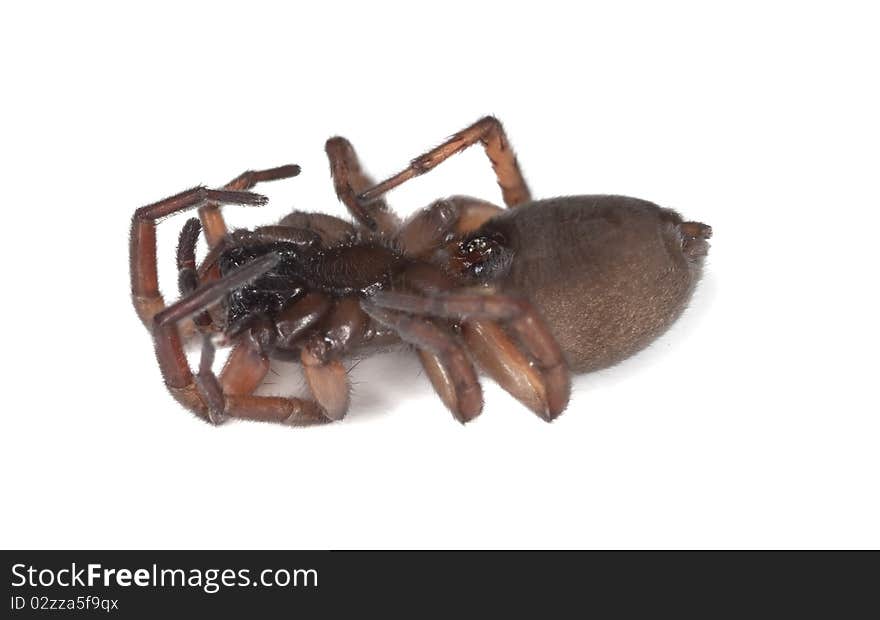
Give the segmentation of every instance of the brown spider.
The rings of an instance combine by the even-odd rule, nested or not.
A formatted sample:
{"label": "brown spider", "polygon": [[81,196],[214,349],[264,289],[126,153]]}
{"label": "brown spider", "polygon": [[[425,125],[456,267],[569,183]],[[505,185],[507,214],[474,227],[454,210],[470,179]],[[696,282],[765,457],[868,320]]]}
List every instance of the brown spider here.
{"label": "brown spider", "polygon": [[[337,195],[355,218],[354,224],[329,215],[294,211],[275,225],[228,233],[220,209],[221,204],[265,205],[265,197],[245,191],[259,182],[296,176],[298,166],[246,172],[219,190],[198,187],[134,211],[130,249],[133,304],[151,333],[165,385],[180,403],[215,424],[232,417],[302,425],[339,420],[349,407],[349,383],[341,358],[365,347],[403,341],[414,346],[437,393],[459,421],[468,422],[481,412],[483,401],[474,363],[544,420],[553,420],[567,407],[570,390],[570,371],[584,372],[611,365],[639,350],[666,329],[683,310],[699,276],[711,229],[647,201],[621,196],[593,195],[533,201],[500,122],[487,116],[413,161],[404,171],[376,185],[362,170],[351,144],[340,136],[325,143]],[[477,199],[459,196],[435,202],[402,224],[381,198],[384,193],[478,142],[482,143],[495,171],[507,210]],[[181,233],[177,256],[181,299],[167,308],[157,288],[156,222],[168,215],[198,207],[200,220],[188,220]],[[301,362],[314,400],[253,395],[267,374],[271,358],[298,358]],[[182,344],[195,328],[204,335],[200,369],[193,375]],[[214,356],[212,333],[235,346],[218,378],[211,369]],[[196,268],[195,246],[202,227],[210,249],[203,263]]]}

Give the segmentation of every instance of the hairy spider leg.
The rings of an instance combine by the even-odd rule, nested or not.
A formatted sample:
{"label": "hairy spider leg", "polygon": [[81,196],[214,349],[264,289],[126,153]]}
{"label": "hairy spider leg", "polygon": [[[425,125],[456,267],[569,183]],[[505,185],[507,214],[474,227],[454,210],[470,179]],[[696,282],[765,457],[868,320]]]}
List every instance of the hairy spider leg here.
{"label": "hairy spider leg", "polygon": [[328,157],[336,194],[358,223],[369,230],[387,236],[393,235],[399,227],[399,219],[393,211],[389,209],[385,201],[380,199],[364,205],[357,200],[357,193],[365,190],[374,184],[374,180],[365,173],[353,147],[347,139],[337,136],[327,140],[325,150]]}
{"label": "hairy spider leg", "polygon": [[[339,358],[352,347],[359,343],[368,320],[355,299],[342,299],[333,306],[325,294],[309,293],[279,315],[276,329],[285,348],[294,348],[304,335],[323,320],[320,331],[315,331],[302,349],[301,356],[305,375],[313,396],[323,410],[324,415],[332,420],[340,420],[349,408],[349,387],[347,373]],[[219,388],[214,389],[213,373],[205,374],[204,370],[195,378],[204,375],[203,390],[208,397],[215,392],[238,395],[251,394],[262,382],[269,371],[270,361],[256,335],[248,329],[238,339],[219,377]],[[321,236],[316,232],[290,226],[275,225],[259,227],[247,232],[248,236],[273,241],[284,241],[305,246],[321,245]],[[198,220],[193,220],[182,231],[178,254],[178,266],[189,270],[190,263],[194,265],[194,248],[193,237],[198,235]],[[193,282],[195,272],[181,271],[181,281]],[[204,344],[203,357],[207,354],[209,344]]]}
{"label": "hairy spider leg", "polygon": [[[177,400],[191,411],[213,423],[221,423],[228,417],[284,423],[294,425],[311,425],[330,421],[318,403],[307,399],[255,396],[248,394],[227,393],[223,380],[216,377],[211,369],[214,353],[214,347],[208,336],[204,337],[201,362],[198,373],[194,376],[187,361],[178,331],[180,321],[205,310],[232,290],[258,277],[276,265],[279,259],[277,254],[269,254],[244,265],[223,277],[205,284],[154,316],[152,331],[157,358],[167,388]],[[230,360],[224,370],[228,372],[231,382],[240,372],[252,372],[253,357],[242,355]],[[253,346],[245,339],[241,346]]]}
{"label": "hairy spider leg", "polygon": [[[219,377],[221,391],[227,394],[244,395],[253,393],[264,380],[270,369],[270,360],[257,334],[251,329],[247,329],[236,338],[236,342]],[[309,293],[283,311],[276,323],[270,329],[277,332],[282,344],[289,348],[329,310],[330,302],[325,296],[315,293]],[[201,227],[198,219],[193,218],[186,223],[181,232],[177,255],[181,296],[191,294],[200,283],[195,267],[195,246]],[[268,241],[283,241],[307,247],[319,245],[322,239],[317,232],[289,226],[274,225],[260,227],[246,232],[248,236]],[[195,324],[202,329],[211,325],[211,317],[206,310],[195,316]],[[332,402],[318,398],[328,412],[336,411]],[[332,381],[323,382],[334,385]]]}
{"label": "hairy spider leg", "polygon": [[[309,293],[281,313],[275,323],[275,329],[280,337],[280,342],[287,350],[296,348],[309,330],[310,336],[301,348],[300,357],[306,378],[313,396],[323,409],[325,415],[333,420],[343,419],[350,405],[349,386],[347,372],[340,359],[347,351],[361,343],[367,322],[367,318],[354,298],[345,298],[332,302],[329,297],[319,293]],[[320,232],[284,225],[258,227],[246,235],[271,241],[283,241],[316,247],[322,244],[323,238]]]}
{"label": "hairy spider leg", "polygon": [[511,207],[531,201],[531,194],[503,128],[502,124],[495,117],[487,116],[454,135],[441,145],[412,160],[407,168],[358,195],[357,199],[362,204],[367,204],[408,180],[425,173],[431,170],[452,155],[460,152],[478,142],[482,143],[494,170],[506,205]]}
{"label": "hairy spider leg", "polygon": [[[534,364],[505,330],[494,320],[469,317],[460,319],[460,332],[468,351],[484,371],[498,384],[530,409],[545,419],[550,413],[548,394],[550,387],[547,380],[538,367]],[[425,296],[452,292],[456,286],[455,281],[435,265],[425,264],[415,264],[407,269],[400,281],[404,287]]]}
{"label": "hairy spider leg", "polygon": [[[496,293],[451,293],[437,292],[426,295],[390,291],[377,293],[369,299],[371,303],[382,308],[420,316],[430,316],[461,321],[465,329],[465,340],[483,368],[500,384],[546,421],[551,421],[563,412],[570,397],[570,373],[559,346],[555,339],[528,301]],[[528,357],[522,356],[514,343],[509,341],[505,333],[488,322],[497,322],[507,327],[519,342]]]}
{"label": "hairy spider leg", "polygon": [[416,347],[422,363],[436,391],[444,403],[458,421],[465,424],[481,414],[483,403],[482,391],[473,365],[452,334],[431,319],[423,317],[417,317],[383,308],[366,299],[361,302],[361,307],[376,321],[395,331],[403,341],[410,343]]}
{"label": "hairy spider leg", "polygon": [[[223,187],[227,190],[245,190],[253,188],[257,183],[290,178],[296,176],[300,173],[300,167],[296,165],[285,165],[279,167],[255,171],[251,170],[244,172]],[[222,214],[220,202],[212,201],[199,207],[199,214],[205,233],[209,248],[216,246],[229,232]]]}
{"label": "hairy spider leg", "polygon": [[133,213],[130,237],[130,264],[132,297],[135,308],[142,321],[149,330],[154,316],[165,307],[165,303],[159,291],[158,284],[156,256],[156,225],[159,220],[175,213],[198,207],[208,202],[248,205],[264,205],[267,199],[263,196],[249,192],[224,190],[213,190],[199,186],[149,205],[139,208]]}
{"label": "hairy spider leg", "polygon": [[[301,351],[301,358],[306,378],[313,395],[323,408],[326,416],[334,420],[340,420],[346,413],[350,403],[350,393],[347,372],[340,359],[347,352],[362,342],[368,320],[355,297],[346,297],[338,300],[318,328],[306,342]],[[339,389],[339,385],[345,385],[345,390]]]}
{"label": "hairy spider leg", "polygon": [[294,349],[298,344],[319,322],[331,309],[332,303],[329,297],[322,293],[316,292],[309,292],[288,307],[282,310],[275,319],[276,329],[278,333],[277,346],[283,349]]}
{"label": "hairy spider leg", "polygon": [[[176,257],[178,272],[178,289],[181,297],[188,295],[196,290],[199,284],[199,277],[196,265],[196,246],[201,230],[201,225],[198,218],[190,218],[183,226],[179,235]],[[197,328],[203,332],[211,327],[212,321],[208,312],[202,312],[195,316],[193,320]]]}

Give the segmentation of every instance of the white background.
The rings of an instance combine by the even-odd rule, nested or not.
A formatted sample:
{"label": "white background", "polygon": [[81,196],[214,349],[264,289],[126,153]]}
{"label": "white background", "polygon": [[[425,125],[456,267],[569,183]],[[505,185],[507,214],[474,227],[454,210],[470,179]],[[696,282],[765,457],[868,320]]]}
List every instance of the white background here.
{"label": "white background", "polygon": [[[850,547],[880,547],[877,375],[878,78],[878,22],[868,3],[661,3],[476,3],[285,3],[187,4],[61,3],[2,9],[2,294],[3,355],[0,546],[81,548]],[[265,209],[227,208],[228,220],[237,227],[272,222],[292,207],[343,215],[332,190],[322,144],[332,134],[348,136],[375,177],[396,172],[407,160],[488,112],[503,120],[535,196],[617,192],[653,200],[715,227],[705,278],[685,316],[650,349],[613,369],[575,379],[571,408],[554,424],[543,423],[486,380],[484,415],[466,428],[454,423],[407,352],[368,359],[350,373],[356,388],[349,416],[343,423],[309,430],[239,422],[213,429],[182,410],[163,389],[148,335],[136,319],[128,297],[128,225],[134,208],[199,183],[220,185],[245,169],[300,163],[301,177],[258,187],[272,199]],[[501,200],[485,155],[475,148],[388,196],[402,215],[443,196],[462,193]],[[161,224],[161,285],[174,296],[173,248],[182,217]],[[287,388],[301,386],[295,367],[284,366]]]}

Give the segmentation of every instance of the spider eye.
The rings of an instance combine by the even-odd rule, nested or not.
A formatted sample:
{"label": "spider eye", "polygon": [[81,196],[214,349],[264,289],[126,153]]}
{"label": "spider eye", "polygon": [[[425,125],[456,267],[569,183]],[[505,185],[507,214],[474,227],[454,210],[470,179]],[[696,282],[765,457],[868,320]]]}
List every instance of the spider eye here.
{"label": "spider eye", "polygon": [[472,239],[465,243],[463,249],[467,259],[471,262],[476,262],[481,260],[487,253],[491,252],[491,245],[488,239],[481,237]]}
{"label": "spider eye", "polygon": [[511,252],[506,246],[504,237],[499,233],[483,234],[462,241],[459,247],[458,263],[461,270],[473,277],[480,278],[492,277],[497,274],[508,265]]}

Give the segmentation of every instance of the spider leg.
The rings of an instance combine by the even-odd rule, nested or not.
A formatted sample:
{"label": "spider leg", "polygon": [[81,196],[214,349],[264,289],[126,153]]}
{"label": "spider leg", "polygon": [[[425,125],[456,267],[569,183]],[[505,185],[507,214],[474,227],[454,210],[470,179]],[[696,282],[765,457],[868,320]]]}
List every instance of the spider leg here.
{"label": "spider leg", "polygon": [[[212,269],[219,257],[219,253],[209,255],[200,267],[196,268],[195,248],[201,229],[200,221],[196,218],[190,218],[181,230],[177,251],[178,281],[181,296],[185,296],[195,291],[200,282],[208,282],[219,278],[219,269]],[[274,225],[259,227],[252,231],[244,230],[233,232],[231,236],[235,242],[244,238],[273,241],[283,241],[307,248],[320,245],[322,239],[316,232],[295,227]],[[195,317],[196,326],[204,331],[212,325],[212,317],[206,310]],[[237,348],[232,353],[233,360],[239,354],[246,355],[247,348]],[[215,247],[222,249],[229,240],[228,237]],[[249,329],[250,339],[254,336]]]}
{"label": "spider leg", "polygon": [[350,403],[350,388],[346,369],[339,359],[321,362],[309,356],[305,348],[301,353],[301,360],[309,388],[328,419],[335,421],[341,420],[347,413]]}
{"label": "spider leg", "polygon": [[269,371],[271,361],[253,331],[248,330],[240,337],[230,353],[219,377],[219,383],[225,395],[245,395],[250,394],[260,386]]}
{"label": "spider leg", "polygon": [[[178,286],[181,297],[188,295],[196,290],[199,284],[199,276],[196,267],[196,258],[195,253],[198,237],[201,231],[200,221],[196,218],[191,218],[186,222],[179,235],[176,258],[178,273]],[[212,319],[208,312],[202,312],[194,317],[195,326],[202,331],[208,330],[212,323]]]}
{"label": "spider leg", "polygon": [[[276,332],[276,344],[289,349],[295,347],[306,332],[326,316],[329,324],[323,328],[322,336],[313,336],[321,344],[327,341],[337,344],[332,352],[341,354],[346,347],[340,344],[340,331],[349,335],[350,341],[363,330],[356,325],[365,323],[363,318],[346,319],[348,315],[343,311],[345,302],[333,308],[329,299],[321,293],[308,293],[279,315],[271,328]],[[308,344],[299,351],[309,388],[323,415],[330,420],[342,419],[348,409],[349,391],[347,372],[338,359],[328,359],[331,352],[325,351],[326,357],[316,355]],[[249,330],[238,342],[220,376],[220,382],[226,395],[247,395],[252,393],[264,379],[269,369],[270,362],[257,336]]]}
{"label": "spider leg", "polygon": [[369,300],[363,300],[360,305],[371,318],[395,331],[401,339],[415,346],[425,369],[436,391],[450,411],[459,422],[464,423],[471,421],[481,413],[483,404],[482,391],[474,368],[463,349],[450,333],[431,320],[423,317],[416,317],[380,307]]}
{"label": "spider leg", "polygon": [[257,343],[244,339],[230,357],[219,380],[211,369],[215,349],[209,338],[205,336],[199,370],[194,377],[185,356],[178,327],[180,322],[191,316],[199,314],[218,301],[228,292],[258,277],[277,264],[279,257],[273,253],[252,261],[221,278],[205,284],[155,315],[152,330],[157,359],[167,388],[179,402],[198,415],[214,423],[221,423],[227,416],[300,425],[329,422],[319,404],[305,399],[253,396],[248,393],[234,394],[226,390],[249,392],[260,383],[265,361]]}
{"label": "spider leg", "polygon": [[308,384],[316,400],[323,408],[327,416],[334,420],[342,419],[347,411],[350,403],[350,393],[347,372],[339,359],[348,351],[362,341],[368,320],[362,311],[357,298],[343,298],[336,302],[317,332],[312,335],[302,348],[301,359]]}
{"label": "spider leg", "polygon": [[278,334],[277,346],[284,349],[293,349],[306,333],[314,327],[330,310],[332,305],[330,299],[322,293],[310,292],[280,312],[276,318],[275,323]]}
{"label": "spider leg", "polygon": [[[194,380],[196,388],[205,409],[204,416],[213,424],[221,424],[229,417],[250,420],[280,423],[295,426],[307,426],[330,422],[318,404],[313,401],[296,398],[256,396],[249,393],[233,394],[224,392],[222,377],[219,381],[211,369],[215,349],[209,338],[205,337],[199,371]],[[223,370],[242,367],[237,362],[230,360]]]}
{"label": "spider leg", "polygon": [[337,136],[327,140],[325,147],[337,196],[361,226],[387,236],[392,235],[399,226],[399,219],[388,207],[384,200],[376,200],[367,205],[357,200],[357,193],[368,189],[374,182],[364,171],[353,147],[347,139]]}
{"label": "spider leg", "polygon": [[[296,165],[287,165],[274,168],[256,171],[246,171],[225,185],[224,190],[245,190],[253,188],[257,183],[290,178],[296,176],[300,173],[300,167]],[[205,231],[205,236],[210,248],[216,246],[227,234],[228,230],[222,215],[220,204],[216,200],[203,205],[199,209],[199,216]]]}
{"label": "spider leg", "polygon": [[180,322],[207,309],[210,305],[220,300],[228,291],[238,287],[259,276],[277,263],[279,256],[270,254],[241,267],[223,278],[209,283],[194,291],[156,314],[153,318],[152,331],[157,359],[166,385],[175,397],[193,411],[206,414],[204,403],[195,389],[192,374],[185,356],[178,326]]}
{"label": "spider leg", "polygon": [[350,222],[337,217],[321,213],[314,213],[299,211],[293,211],[280,220],[279,225],[304,229],[314,232],[319,235],[323,244],[327,247],[349,241],[355,238],[357,234],[355,226]]}
{"label": "spider leg", "polygon": [[499,324],[490,320],[470,319],[462,322],[461,327],[462,337],[468,351],[483,370],[504,389],[531,410],[546,420],[550,418],[550,408],[548,404],[547,383],[540,370],[530,363],[528,358]]}
{"label": "spider leg", "polygon": [[175,213],[200,206],[210,201],[227,204],[262,205],[266,203],[266,197],[249,192],[222,190],[212,190],[202,187],[196,187],[150,205],[139,208],[133,213],[130,238],[130,264],[132,297],[135,308],[143,323],[149,328],[154,316],[164,308],[165,304],[158,287],[156,256],[156,225],[159,220]]}
{"label": "spider leg", "polygon": [[401,227],[396,236],[397,245],[408,255],[415,257],[424,257],[445,243],[450,235],[459,237],[477,228],[490,218],[502,211],[500,207],[488,202],[463,196],[455,196],[450,198],[438,200],[410,217]]}
{"label": "spider leg", "polygon": [[[398,292],[379,292],[369,299],[378,307],[411,314],[451,319],[462,322],[465,340],[486,371],[507,390],[547,421],[555,419],[567,406],[570,393],[570,374],[558,343],[529,303],[520,299],[495,293],[436,293],[423,296]],[[515,353],[516,349],[501,330],[489,326],[483,321],[500,322],[507,326],[522,346],[529,359]],[[532,364],[541,377],[532,373]]]}
{"label": "spider leg", "polygon": [[441,145],[412,160],[409,166],[399,173],[364,191],[356,197],[362,206],[371,202],[406,181],[429,171],[452,155],[460,152],[478,142],[482,143],[494,169],[506,205],[510,207],[530,201],[531,195],[510,145],[501,123],[495,117],[487,116],[454,135]]}
{"label": "spider leg", "polygon": [[[503,388],[533,411],[546,418],[548,414],[547,382],[540,371],[526,356],[501,326],[492,320],[469,318],[460,321],[461,333],[468,350],[482,369],[488,374]],[[422,295],[446,294],[455,289],[456,282],[436,266],[417,262],[407,269],[397,283]]]}
{"label": "spider leg", "polygon": [[176,256],[176,261],[178,272],[178,287],[181,296],[189,294],[198,287],[198,275],[196,269],[196,258],[195,253],[198,237],[201,231],[201,224],[197,218],[191,218],[184,224],[179,235]]}
{"label": "spider leg", "polygon": [[269,241],[281,241],[291,243],[304,249],[318,247],[322,244],[321,236],[316,232],[306,229],[289,226],[279,225],[268,225],[254,228],[253,231],[249,231],[250,235]]}
{"label": "spider leg", "polygon": [[207,420],[216,425],[224,422],[226,418],[225,410],[226,406],[222,387],[212,368],[215,355],[215,348],[209,336],[204,335],[201,357],[198,372],[194,378],[194,382],[202,401],[207,408]]}

